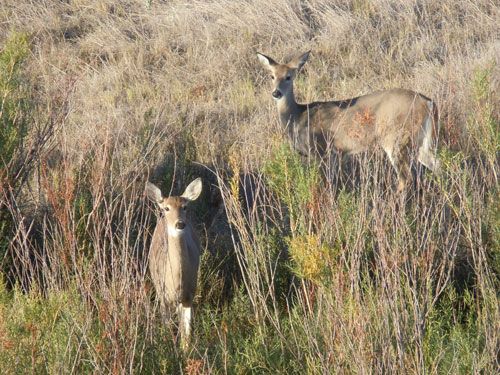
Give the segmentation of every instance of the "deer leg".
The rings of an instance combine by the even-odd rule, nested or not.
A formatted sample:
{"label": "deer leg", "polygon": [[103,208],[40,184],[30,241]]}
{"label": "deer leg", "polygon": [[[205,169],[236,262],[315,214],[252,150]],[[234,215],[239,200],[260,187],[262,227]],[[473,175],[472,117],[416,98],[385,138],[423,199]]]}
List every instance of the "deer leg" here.
{"label": "deer leg", "polygon": [[181,341],[181,345],[183,350],[187,349],[190,339],[191,330],[192,314],[192,306],[188,306],[186,307],[179,303],[179,310]]}
{"label": "deer leg", "polygon": [[422,128],[421,137],[421,143],[418,152],[418,161],[433,172],[438,173],[440,169],[440,163],[435,156],[435,148],[436,142],[433,138],[433,103],[429,103],[429,114],[424,121]]}
{"label": "deer leg", "polygon": [[408,159],[408,154],[403,151],[401,151],[396,159],[396,172],[398,176],[398,187],[397,192],[399,193],[405,190],[407,184],[411,177],[410,162]]}
{"label": "deer leg", "polygon": [[410,168],[409,164],[406,160],[402,160],[405,158],[400,158],[402,159],[398,160],[396,170],[398,178],[398,182],[397,191],[399,193],[405,190],[406,187],[410,176]]}
{"label": "deer leg", "polygon": [[395,152],[391,149],[384,149],[390,161],[396,172],[398,180],[397,193],[402,192],[406,188],[408,180],[409,180],[411,171],[410,170],[410,164],[408,158],[402,150]]}
{"label": "deer leg", "polygon": [[440,169],[440,162],[430,150],[426,149],[425,150],[423,146],[419,149],[418,161],[423,165],[430,170],[435,173],[439,173]]}

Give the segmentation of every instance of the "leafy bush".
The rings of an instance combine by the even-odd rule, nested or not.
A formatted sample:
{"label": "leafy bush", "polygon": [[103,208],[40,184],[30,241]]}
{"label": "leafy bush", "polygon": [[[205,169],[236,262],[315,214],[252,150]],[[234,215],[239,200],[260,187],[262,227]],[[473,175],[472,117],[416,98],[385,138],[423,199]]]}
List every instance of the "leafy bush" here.
{"label": "leafy bush", "polygon": [[[473,307],[474,299],[471,292],[467,290],[463,292],[463,296],[458,296],[455,290],[451,287],[446,290],[439,303],[429,314],[425,339],[424,343],[428,369],[440,373],[447,373],[468,374],[477,372],[481,366],[476,361],[484,355],[484,338],[480,333],[480,325],[478,321],[477,312]],[[458,306],[459,301],[462,305]]]}
{"label": "leafy bush", "polygon": [[[23,294],[18,288],[8,292],[2,280],[0,286],[0,335],[0,372],[10,372],[23,373],[27,372],[46,373],[53,373],[67,370],[71,363],[77,363],[82,356],[82,350],[77,349],[81,344],[79,337],[81,325],[85,323],[83,304],[79,295],[72,289],[51,294],[46,298],[34,290],[27,294]],[[82,369],[83,362],[79,362],[76,367]]]}
{"label": "leafy bush", "polygon": [[12,194],[17,191],[18,180],[22,176],[15,176],[23,166],[20,153],[28,130],[30,105],[27,89],[23,81],[22,72],[23,64],[29,52],[29,42],[28,35],[24,33],[11,33],[0,51],[0,181],[0,257],[2,264],[2,269],[8,269],[10,264],[10,258],[6,256],[8,246],[12,237],[13,225],[11,213],[9,213],[8,207]]}
{"label": "leafy bush", "polygon": [[305,165],[297,152],[292,149],[288,143],[284,143],[275,148],[271,158],[264,164],[263,169],[264,173],[267,178],[270,187],[275,193],[285,204],[289,211],[292,234],[302,233],[303,234],[307,233],[307,223],[303,220],[308,216],[306,213],[315,196],[314,196],[320,180],[320,171],[319,167],[315,162]]}
{"label": "leafy bush", "polygon": [[492,84],[494,65],[492,63],[488,68],[476,69],[473,79],[473,95],[475,102],[475,110],[469,121],[468,129],[473,137],[478,143],[479,148],[483,151],[490,163],[494,164],[497,153],[500,151],[500,136],[499,119],[495,117],[495,97],[494,88],[492,88]]}
{"label": "leafy bush", "polygon": [[8,172],[6,169],[9,165],[18,149],[22,144],[27,133],[27,129],[29,117],[29,104],[27,88],[25,87],[22,76],[22,65],[28,55],[29,49],[29,42],[28,35],[23,33],[11,33],[0,53],[0,96],[2,100],[0,104],[0,177],[5,178]]}
{"label": "leafy bush", "polygon": [[320,241],[318,235],[303,235],[290,238],[289,243],[289,250],[290,256],[293,262],[292,269],[295,274],[300,277],[315,282],[317,285],[322,283],[328,278],[333,267],[334,258],[336,251]]}

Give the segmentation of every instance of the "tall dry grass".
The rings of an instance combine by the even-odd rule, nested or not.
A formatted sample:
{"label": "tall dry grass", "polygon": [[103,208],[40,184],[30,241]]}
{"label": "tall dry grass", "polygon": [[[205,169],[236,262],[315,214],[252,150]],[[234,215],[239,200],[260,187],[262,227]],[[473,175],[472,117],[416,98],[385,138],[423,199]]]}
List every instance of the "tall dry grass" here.
{"label": "tall dry grass", "polygon": [[[0,146],[0,251],[3,279],[0,288],[0,370],[26,372],[299,373],[492,373],[498,370],[499,333],[498,141],[499,7],[492,1],[275,1],[82,1],[6,1],[0,3],[0,87],[2,98]],[[440,108],[442,177],[415,170],[415,183],[404,198],[394,193],[394,172],[379,152],[344,160],[342,166],[305,163],[287,146],[271,99],[267,76],[256,61],[256,50],[283,58],[312,48],[312,57],[295,82],[300,101],[349,98],[383,88],[408,87],[434,99]],[[206,180],[203,199],[194,207],[194,219],[205,246],[191,352],[178,352],[175,325],[161,322],[145,263],[156,212],[144,199],[143,189],[147,178],[174,193],[199,174]],[[13,52],[27,49],[24,57]]]}

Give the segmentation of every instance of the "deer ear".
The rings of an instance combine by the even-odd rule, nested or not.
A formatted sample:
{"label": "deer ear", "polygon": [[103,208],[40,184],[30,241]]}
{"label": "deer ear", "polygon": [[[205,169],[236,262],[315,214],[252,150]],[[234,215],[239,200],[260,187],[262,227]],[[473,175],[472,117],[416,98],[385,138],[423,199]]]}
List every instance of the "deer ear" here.
{"label": "deer ear", "polygon": [[202,180],[201,178],[197,178],[188,185],[182,195],[182,197],[190,201],[193,201],[197,199],[201,193],[202,189]]}
{"label": "deer ear", "polygon": [[148,181],[146,184],[146,193],[149,198],[150,199],[155,202],[159,204],[163,199],[163,197],[161,191],[157,186],[153,184]]}
{"label": "deer ear", "polygon": [[296,57],[290,61],[288,65],[295,69],[300,70],[302,67],[307,61],[309,57],[310,51],[308,51],[308,52]]}
{"label": "deer ear", "polygon": [[276,62],[271,58],[267,56],[260,53],[257,53],[257,56],[259,60],[268,70],[272,70],[273,67],[279,64]]}

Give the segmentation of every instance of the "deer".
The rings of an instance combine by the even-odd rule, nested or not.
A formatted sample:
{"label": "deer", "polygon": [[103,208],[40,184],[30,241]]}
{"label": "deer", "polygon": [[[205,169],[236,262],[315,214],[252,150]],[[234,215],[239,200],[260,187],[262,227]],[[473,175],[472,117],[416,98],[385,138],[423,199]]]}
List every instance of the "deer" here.
{"label": "deer", "polygon": [[281,123],[285,127],[295,149],[302,155],[307,156],[311,155],[322,160],[333,151],[352,155],[376,149],[382,148],[396,172],[398,183],[396,192],[403,192],[411,175],[411,163],[415,156],[420,163],[433,172],[439,172],[440,164],[435,155],[437,145],[438,119],[437,107],[433,100],[419,93],[405,89],[392,89],[377,91],[361,96],[345,100],[317,102],[302,104],[296,103],[293,87],[294,78],[308,60],[310,51],[291,59],[288,63],[282,64],[261,53],[257,53],[258,60],[271,73],[272,85],[272,96],[276,103]]}
{"label": "deer", "polygon": [[187,205],[198,198],[202,190],[202,178],[197,178],[188,185],[181,196],[175,196],[163,197],[161,190],[151,182],[146,182],[146,195],[159,206],[162,214],[158,220],[152,237],[148,259],[148,265],[151,277],[161,309],[164,314],[176,307],[180,322],[179,327],[182,347],[185,349],[189,344],[192,327],[192,316],[193,302],[196,292],[197,280],[201,251],[200,242],[187,215]]}

